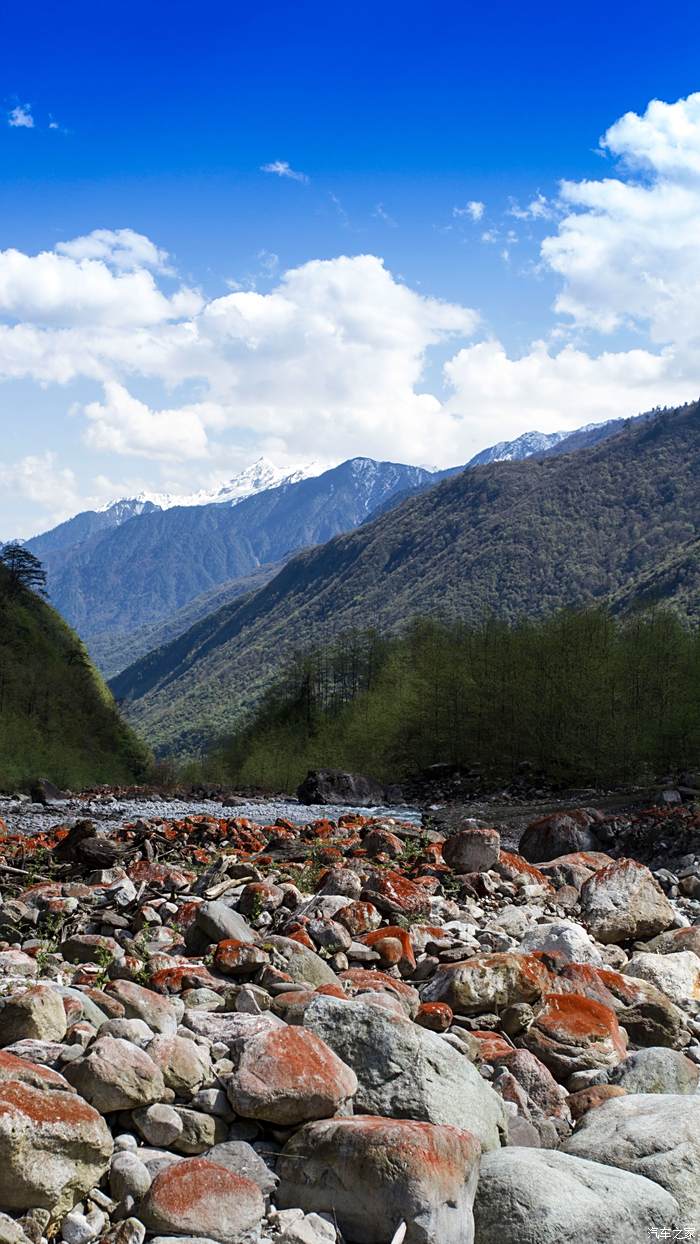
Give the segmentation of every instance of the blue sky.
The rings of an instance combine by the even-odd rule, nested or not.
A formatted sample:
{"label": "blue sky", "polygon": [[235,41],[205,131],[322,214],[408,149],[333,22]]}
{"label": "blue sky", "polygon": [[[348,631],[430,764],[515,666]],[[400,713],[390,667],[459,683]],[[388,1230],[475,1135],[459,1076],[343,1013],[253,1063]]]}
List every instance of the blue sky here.
{"label": "blue sky", "polygon": [[[3,15],[0,45],[0,326],[8,330],[0,345],[0,538],[34,531],[89,502],[143,487],[191,491],[266,455],[282,464],[361,453],[441,464],[464,460],[483,445],[537,425],[549,430],[696,395],[700,380],[690,309],[697,295],[696,218],[700,12],[696,5],[651,3],[495,5],[391,3],[211,4],[127,4],[98,13],[94,4],[15,6]],[[638,123],[624,122],[602,150],[598,139],[630,112]],[[561,180],[594,188],[562,195]],[[648,111],[652,100],[665,101],[667,112]]]}

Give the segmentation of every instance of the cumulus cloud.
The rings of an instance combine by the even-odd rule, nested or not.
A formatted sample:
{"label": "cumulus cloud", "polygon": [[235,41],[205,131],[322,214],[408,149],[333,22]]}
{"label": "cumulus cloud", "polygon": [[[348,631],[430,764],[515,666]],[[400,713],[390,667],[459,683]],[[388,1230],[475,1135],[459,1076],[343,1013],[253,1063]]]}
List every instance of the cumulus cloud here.
{"label": "cumulus cloud", "polygon": [[9,111],[8,118],[8,125],[13,128],[35,128],[35,121],[32,114],[31,105],[27,104],[23,105],[18,104]]}
{"label": "cumulus cloud", "polygon": [[311,179],[304,173],[293,169],[287,161],[281,161],[277,160],[261,166],[261,171],[300,182],[306,183]]}
{"label": "cumulus cloud", "polygon": [[104,389],[104,401],[89,403],[83,410],[89,422],[86,436],[87,442],[97,449],[113,453],[147,457],[165,462],[206,458],[209,451],[207,427],[221,427],[222,413],[212,402],[186,405],[171,409],[154,410],[134,397],[118,382],[108,382]]}
{"label": "cumulus cloud", "polygon": [[[13,463],[0,463],[0,485],[5,493],[33,502],[50,514],[53,521],[57,522],[75,512],[79,496],[75,474],[70,468],[59,466],[54,453],[47,452],[39,455],[28,455]],[[25,532],[17,531],[13,535],[24,536]]]}
{"label": "cumulus cloud", "polygon": [[101,260],[119,271],[133,271],[140,268],[152,269],[163,274],[173,275],[169,265],[167,252],[159,248],[147,237],[128,228],[114,230],[97,229],[86,235],[64,242],[59,242],[55,248],[58,253],[75,260]]}
{"label": "cumulus cloud", "polygon": [[453,207],[453,217],[458,218],[462,218],[467,217],[476,222],[482,219],[485,209],[485,205],[482,201],[470,200],[464,207]]}

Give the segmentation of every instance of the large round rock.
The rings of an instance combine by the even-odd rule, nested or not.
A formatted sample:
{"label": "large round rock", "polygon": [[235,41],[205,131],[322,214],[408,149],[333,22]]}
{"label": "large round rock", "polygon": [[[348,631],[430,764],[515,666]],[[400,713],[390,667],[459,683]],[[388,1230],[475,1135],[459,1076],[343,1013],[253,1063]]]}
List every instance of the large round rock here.
{"label": "large round rock", "polygon": [[203,1158],[192,1158],[168,1166],[157,1175],[139,1208],[138,1216],[151,1233],[205,1238],[219,1241],[223,1244],[240,1244],[244,1240],[253,1239],[264,1214],[263,1194],[255,1183]]}
{"label": "large round rock", "polygon": [[650,1180],[624,1171],[551,1150],[511,1147],[484,1156],[474,1207],[477,1244],[640,1244],[648,1239],[674,1237],[661,1235],[662,1231],[671,1230],[680,1223],[679,1208],[674,1198]]}
{"label": "large round rock", "polygon": [[442,847],[443,859],[454,872],[461,874],[475,872],[488,871],[497,863],[500,851],[500,835],[495,828],[470,827],[462,829],[448,837]]}
{"label": "large round rock", "polygon": [[244,1044],[237,1069],[228,1079],[226,1087],[229,1100],[237,1114],[279,1125],[294,1125],[332,1115],[357,1091],[357,1078],[353,1070],[342,1061],[318,1035],[303,1028],[286,1026],[257,1034]]}
{"label": "large round rock", "polygon": [[389,1244],[402,1221],[407,1222],[406,1244],[473,1244],[472,1204],[478,1176],[480,1147],[478,1140],[465,1130],[404,1120],[359,1116],[349,1119],[331,1120],[307,1125],[289,1141],[277,1166],[281,1181],[277,1197],[278,1205],[331,1214],[348,1244]]}
{"label": "large round rock", "polygon": [[68,1210],[88,1191],[97,1184],[109,1165],[114,1145],[109,1129],[96,1110],[83,1100],[71,1092],[38,1089],[14,1080],[0,1085],[0,1204],[5,1209],[46,1208],[59,1217]]}

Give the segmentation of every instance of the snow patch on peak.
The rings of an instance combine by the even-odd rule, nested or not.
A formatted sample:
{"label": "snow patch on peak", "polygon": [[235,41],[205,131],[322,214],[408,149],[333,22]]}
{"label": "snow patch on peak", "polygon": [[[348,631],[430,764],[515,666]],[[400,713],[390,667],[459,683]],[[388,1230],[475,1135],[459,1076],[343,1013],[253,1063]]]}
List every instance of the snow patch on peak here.
{"label": "snow patch on peak", "polygon": [[177,507],[193,507],[214,504],[227,504],[232,506],[257,493],[319,475],[327,468],[322,464],[315,462],[293,467],[279,467],[262,457],[234,477],[209,489],[203,489],[187,494],[163,493],[152,491],[143,491],[133,498],[122,498],[103,505],[100,511],[114,513],[122,521],[151,509],[165,510]]}

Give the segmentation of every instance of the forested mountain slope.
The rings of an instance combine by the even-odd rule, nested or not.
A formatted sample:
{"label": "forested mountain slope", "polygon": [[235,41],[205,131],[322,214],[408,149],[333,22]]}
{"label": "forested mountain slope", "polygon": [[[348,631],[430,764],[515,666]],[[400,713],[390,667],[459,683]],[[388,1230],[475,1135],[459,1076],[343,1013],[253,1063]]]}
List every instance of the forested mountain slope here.
{"label": "forested mountain slope", "polygon": [[[267,586],[201,621],[177,640],[135,664],[112,682],[116,696],[128,701],[128,714],[161,749],[189,752],[228,727],[253,700],[292,649],[322,642],[348,627],[373,625],[389,630],[401,627],[409,618],[423,614],[478,620],[491,613],[507,618],[544,615],[562,606],[596,603],[629,592],[624,608],[634,608],[636,590],[660,567],[682,554],[693,566],[698,551],[688,544],[696,537],[700,515],[700,404],[629,425],[616,436],[573,454],[485,466],[452,477],[352,532],[292,559]],[[697,578],[687,572],[684,580],[691,588],[678,594],[678,604],[687,614],[698,610]],[[671,575],[663,599],[673,602],[677,592]]]}

